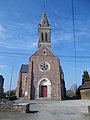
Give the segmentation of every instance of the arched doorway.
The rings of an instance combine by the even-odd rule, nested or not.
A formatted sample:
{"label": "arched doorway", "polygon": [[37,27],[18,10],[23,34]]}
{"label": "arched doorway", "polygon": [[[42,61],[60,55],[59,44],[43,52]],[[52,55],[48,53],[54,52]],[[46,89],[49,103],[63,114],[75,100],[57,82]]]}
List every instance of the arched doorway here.
{"label": "arched doorway", "polygon": [[37,97],[40,98],[51,98],[51,82],[46,78],[41,79],[38,83],[37,92]]}
{"label": "arched doorway", "polygon": [[42,85],[41,87],[40,85],[41,89],[40,92],[39,97],[47,97],[47,86],[46,85]]}

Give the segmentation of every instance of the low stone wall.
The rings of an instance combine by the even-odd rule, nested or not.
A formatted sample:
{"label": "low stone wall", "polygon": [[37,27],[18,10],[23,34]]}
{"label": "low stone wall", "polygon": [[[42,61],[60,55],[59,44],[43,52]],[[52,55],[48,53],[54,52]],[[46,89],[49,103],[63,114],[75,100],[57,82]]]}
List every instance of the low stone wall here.
{"label": "low stone wall", "polygon": [[29,113],[30,111],[30,104],[28,103],[20,103],[18,104],[13,104],[13,108],[19,112],[25,113]]}
{"label": "low stone wall", "polygon": [[90,100],[90,89],[82,89],[80,90],[81,98],[81,99],[86,100]]}
{"label": "low stone wall", "polygon": [[11,104],[7,103],[0,103],[0,111],[16,111],[13,105],[14,104],[9,103]]}
{"label": "low stone wall", "polygon": [[30,104],[28,103],[21,103],[17,104],[9,103],[0,103],[0,111],[5,111],[14,112],[18,112],[27,113],[31,111],[29,110],[30,108]]}

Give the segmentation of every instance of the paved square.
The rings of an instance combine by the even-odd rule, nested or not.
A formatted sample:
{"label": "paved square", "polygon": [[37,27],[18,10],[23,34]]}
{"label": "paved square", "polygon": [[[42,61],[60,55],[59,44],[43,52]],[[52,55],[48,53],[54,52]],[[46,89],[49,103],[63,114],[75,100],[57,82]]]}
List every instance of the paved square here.
{"label": "paved square", "polygon": [[88,114],[88,107],[86,106],[90,106],[90,101],[75,100],[61,101],[45,101],[42,100],[38,101],[30,101],[31,104],[30,109],[32,110],[31,113],[26,113],[28,114],[23,113],[7,112],[0,112],[0,120],[90,120],[90,116]]}

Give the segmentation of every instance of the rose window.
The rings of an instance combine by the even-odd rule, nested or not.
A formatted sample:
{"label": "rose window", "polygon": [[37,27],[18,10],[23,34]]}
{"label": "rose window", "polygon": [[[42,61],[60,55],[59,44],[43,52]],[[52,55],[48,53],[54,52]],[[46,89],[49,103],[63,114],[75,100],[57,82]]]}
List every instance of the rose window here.
{"label": "rose window", "polygon": [[50,67],[49,63],[45,62],[42,62],[40,65],[40,70],[42,71],[46,71],[50,69]]}

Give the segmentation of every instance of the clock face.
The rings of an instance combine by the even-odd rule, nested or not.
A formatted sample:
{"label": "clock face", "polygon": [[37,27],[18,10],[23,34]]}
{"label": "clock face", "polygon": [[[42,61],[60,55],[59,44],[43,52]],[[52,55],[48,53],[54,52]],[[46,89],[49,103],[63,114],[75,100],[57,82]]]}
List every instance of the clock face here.
{"label": "clock face", "polygon": [[46,71],[50,69],[50,64],[47,62],[41,62],[39,66],[40,70],[42,71]]}

